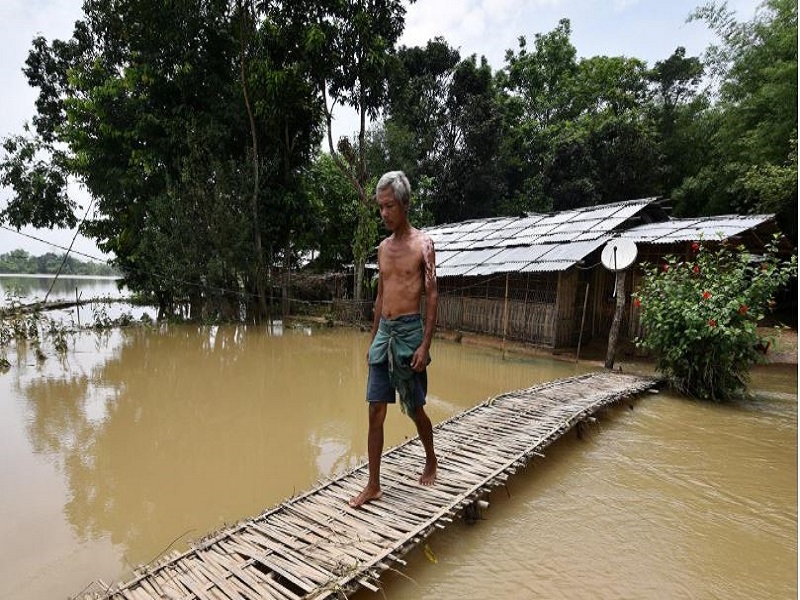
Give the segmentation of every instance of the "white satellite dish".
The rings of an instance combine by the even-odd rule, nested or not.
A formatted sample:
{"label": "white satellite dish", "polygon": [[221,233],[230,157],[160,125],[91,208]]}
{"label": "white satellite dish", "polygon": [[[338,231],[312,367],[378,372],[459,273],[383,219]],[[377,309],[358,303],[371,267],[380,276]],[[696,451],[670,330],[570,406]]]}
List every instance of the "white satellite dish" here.
{"label": "white satellite dish", "polygon": [[609,241],[602,250],[601,257],[602,264],[608,269],[615,272],[624,270],[631,266],[635,260],[638,252],[636,245],[632,240],[621,238],[616,238]]}

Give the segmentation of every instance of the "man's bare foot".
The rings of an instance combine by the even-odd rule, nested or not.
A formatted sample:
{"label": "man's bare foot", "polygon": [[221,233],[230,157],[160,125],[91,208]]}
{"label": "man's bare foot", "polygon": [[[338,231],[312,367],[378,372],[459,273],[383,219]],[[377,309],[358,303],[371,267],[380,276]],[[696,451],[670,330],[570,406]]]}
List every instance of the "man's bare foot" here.
{"label": "man's bare foot", "polygon": [[438,462],[434,459],[431,461],[427,461],[422,473],[419,479],[419,483],[424,486],[430,486],[434,484],[436,480]]}
{"label": "man's bare foot", "polygon": [[360,494],[350,499],[349,504],[350,507],[355,508],[359,507],[371,501],[379,499],[382,495],[382,491],[380,486],[373,486],[368,484]]}

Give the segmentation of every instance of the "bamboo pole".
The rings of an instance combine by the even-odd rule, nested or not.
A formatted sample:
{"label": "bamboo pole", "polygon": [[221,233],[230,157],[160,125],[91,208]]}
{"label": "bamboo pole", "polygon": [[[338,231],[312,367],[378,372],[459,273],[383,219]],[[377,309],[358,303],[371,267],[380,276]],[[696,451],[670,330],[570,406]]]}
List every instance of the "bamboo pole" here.
{"label": "bamboo pole", "polygon": [[581,324],[579,334],[579,338],[576,353],[576,357],[575,362],[577,363],[579,359],[583,333],[585,321],[586,312],[589,290],[589,283],[587,282],[585,290],[585,294],[583,306]]}
{"label": "bamboo pole", "polygon": [[505,360],[505,351],[507,330],[508,318],[508,302],[509,280],[509,272],[506,273],[505,284],[504,306],[503,311],[503,328],[502,351],[502,359]]}

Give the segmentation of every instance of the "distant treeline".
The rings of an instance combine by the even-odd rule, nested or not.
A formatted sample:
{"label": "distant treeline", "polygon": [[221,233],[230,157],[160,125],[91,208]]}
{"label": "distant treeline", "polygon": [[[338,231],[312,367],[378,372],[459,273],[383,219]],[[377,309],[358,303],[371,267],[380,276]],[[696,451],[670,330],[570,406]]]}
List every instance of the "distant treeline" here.
{"label": "distant treeline", "polygon": [[[40,256],[33,256],[24,250],[19,249],[0,255],[0,273],[11,274],[56,274],[64,258],[64,254],[58,254],[49,252]],[[66,262],[61,270],[61,275],[119,276],[119,272],[107,264],[89,261],[85,262],[68,255]]]}

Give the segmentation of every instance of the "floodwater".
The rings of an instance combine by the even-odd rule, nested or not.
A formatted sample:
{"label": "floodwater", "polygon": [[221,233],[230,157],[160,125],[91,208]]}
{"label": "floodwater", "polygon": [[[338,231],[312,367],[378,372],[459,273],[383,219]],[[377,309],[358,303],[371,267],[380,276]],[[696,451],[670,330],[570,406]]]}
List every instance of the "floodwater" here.
{"label": "floodwater", "polygon": [[[126,578],[132,568],[235,521],[250,516],[363,461],[366,453],[365,358],[368,334],[355,330],[281,326],[168,326],[76,335],[67,356],[37,363],[33,352],[12,348],[5,353],[13,368],[0,376],[0,568],[0,599],[64,598],[76,595],[95,579],[114,581]],[[736,406],[707,405],[667,394],[648,395],[607,413],[579,441],[572,434],[490,496],[490,506],[475,526],[456,522],[407,556],[408,568],[383,577],[386,598],[797,598],[797,369],[777,366],[758,370],[753,381],[760,394],[755,402]],[[436,423],[499,393],[596,368],[547,358],[502,357],[500,352],[436,340],[430,372],[429,414]],[[387,448],[415,434],[412,422],[395,407],[387,417]],[[383,597],[362,590],[357,599]]]}
{"label": "floodwater", "polygon": [[0,296],[12,295],[25,298],[25,302],[42,301],[49,292],[48,300],[73,300],[77,297],[82,300],[94,298],[120,298],[128,294],[118,288],[115,277],[69,276],[60,276],[54,280],[52,275],[0,275]]}

